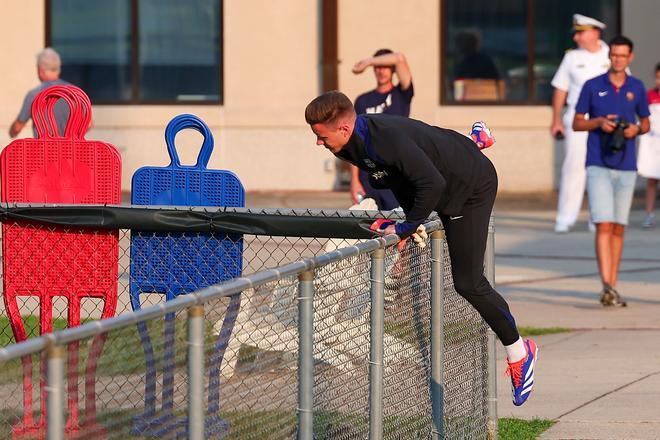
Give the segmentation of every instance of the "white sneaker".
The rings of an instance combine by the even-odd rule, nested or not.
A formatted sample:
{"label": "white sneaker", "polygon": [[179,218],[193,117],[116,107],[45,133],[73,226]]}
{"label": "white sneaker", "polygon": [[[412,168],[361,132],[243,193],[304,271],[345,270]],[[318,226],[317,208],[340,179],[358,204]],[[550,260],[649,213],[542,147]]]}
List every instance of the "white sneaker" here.
{"label": "white sneaker", "polygon": [[655,225],[655,214],[653,213],[649,213],[651,214],[647,214],[641,226],[644,228],[653,228]]}
{"label": "white sneaker", "polygon": [[554,230],[557,233],[568,233],[570,229],[570,226],[566,224],[560,223],[556,223]]}

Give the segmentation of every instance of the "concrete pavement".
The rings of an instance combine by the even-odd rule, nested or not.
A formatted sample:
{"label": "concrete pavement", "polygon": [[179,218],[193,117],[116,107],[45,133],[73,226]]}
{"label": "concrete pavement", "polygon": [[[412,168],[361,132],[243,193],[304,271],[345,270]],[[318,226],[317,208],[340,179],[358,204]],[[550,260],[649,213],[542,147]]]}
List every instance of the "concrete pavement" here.
{"label": "concrete pavement", "polygon": [[[600,285],[594,253],[594,234],[588,231],[584,211],[577,227],[568,234],[558,235],[553,232],[554,206],[551,199],[519,200],[503,198],[496,203],[496,281],[498,290],[506,297],[520,326],[571,328],[572,332],[535,337],[540,349],[535,391],[524,407],[515,408],[510,401],[510,383],[504,376],[505,363],[502,349],[499,354],[498,405],[500,417],[557,419],[557,424],[543,434],[543,439],[660,439],[660,307],[660,227],[646,231],[639,227],[643,214],[636,202],[627,231],[618,289],[628,302],[628,308],[603,308],[598,302]],[[350,203],[347,193],[334,192],[248,193],[248,207],[347,207]]]}
{"label": "concrete pavement", "polygon": [[[627,308],[603,308],[598,302],[600,285],[594,255],[594,234],[587,230],[585,212],[579,226],[569,234],[559,235],[552,231],[554,210],[520,211],[501,209],[496,212],[496,279],[498,289],[508,300],[519,325],[541,327],[561,326],[577,330],[573,332],[536,337],[540,350],[535,391],[529,402],[519,409],[510,403],[508,380],[502,376],[498,384],[499,416],[554,419],[559,422],[540,437],[546,439],[660,439],[660,286],[660,229],[644,230],[639,227],[644,213],[638,209],[633,210],[627,231],[619,281],[617,289],[628,302]],[[500,373],[504,373],[504,353],[500,350]]]}

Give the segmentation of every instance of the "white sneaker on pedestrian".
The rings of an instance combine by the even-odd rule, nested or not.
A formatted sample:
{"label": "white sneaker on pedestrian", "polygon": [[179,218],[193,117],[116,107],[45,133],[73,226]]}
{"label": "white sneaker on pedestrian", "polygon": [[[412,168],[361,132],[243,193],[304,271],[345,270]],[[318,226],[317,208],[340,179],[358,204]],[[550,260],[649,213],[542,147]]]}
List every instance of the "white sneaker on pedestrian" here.
{"label": "white sneaker on pedestrian", "polygon": [[555,226],[554,231],[557,233],[562,233],[560,234],[568,233],[570,230],[570,226],[566,224],[560,223],[556,223]]}
{"label": "white sneaker on pedestrian", "polygon": [[649,213],[651,214],[647,214],[641,226],[644,228],[653,228],[655,225],[655,214],[653,213]]}

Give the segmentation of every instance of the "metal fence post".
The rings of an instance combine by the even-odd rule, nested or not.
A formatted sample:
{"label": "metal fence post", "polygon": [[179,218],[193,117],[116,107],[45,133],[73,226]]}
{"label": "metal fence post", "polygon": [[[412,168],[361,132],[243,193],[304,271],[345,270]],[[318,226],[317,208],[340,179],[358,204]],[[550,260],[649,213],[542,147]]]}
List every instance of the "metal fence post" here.
{"label": "metal fence post", "polygon": [[299,339],[298,362],[298,440],[313,440],[313,379],[314,367],[313,344],[313,302],[314,290],[313,283],[314,271],[305,271],[299,275],[298,310],[298,335]]}
{"label": "metal fence post", "polygon": [[188,400],[188,438],[191,440],[204,440],[205,434],[204,389],[204,307],[199,305],[188,308],[188,373],[189,377]]}
{"label": "metal fence post", "polygon": [[385,273],[384,266],[385,250],[381,248],[374,251],[371,257],[371,305],[369,379],[369,440],[379,440],[383,438],[383,368],[384,346],[384,287]]}
{"label": "metal fence post", "polygon": [[47,369],[47,382],[46,386],[47,398],[47,436],[48,440],[64,440],[64,362],[65,352],[64,347],[55,344],[50,340],[46,349]]}
{"label": "metal fence post", "polygon": [[444,390],[443,383],[444,367],[443,363],[444,359],[443,301],[444,297],[444,254],[445,232],[441,230],[431,234],[431,351],[430,355],[431,361],[431,371],[430,390],[432,409],[432,439],[437,440],[444,438]]}
{"label": "metal fence post", "polygon": [[[488,337],[487,347],[488,353],[488,439],[498,439],[497,395],[497,360],[496,355],[497,339],[493,331],[489,328],[487,331]],[[488,235],[485,259],[485,275],[491,286],[495,287],[495,256],[494,233],[494,220],[492,215],[489,224]]]}

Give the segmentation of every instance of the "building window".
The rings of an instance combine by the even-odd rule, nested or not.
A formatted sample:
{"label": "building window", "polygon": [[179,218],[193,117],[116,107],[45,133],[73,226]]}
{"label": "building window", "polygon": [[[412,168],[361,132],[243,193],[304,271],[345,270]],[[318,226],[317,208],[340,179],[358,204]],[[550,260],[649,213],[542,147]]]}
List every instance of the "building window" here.
{"label": "building window", "polygon": [[608,27],[601,36],[605,41],[617,34],[620,28],[620,0],[582,0],[574,2],[561,2],[554,0],[491,0],[487,2],[480,0],[443,0],[441,11],[442,28],[441,61],[441,104],[531,104],[546,105],[550,103],[552,92],[551,80],[566,50],[575,46],[571,35],[572,15],[578,13],[590,16],[606,23]]}
{"label": "building window", "polygon": [[47,0],[47,45],[54,47],[62,57],[62,78],[80,87],[86,91],[95,104],[137,104],[222,103],[222,0],[107,0],[100,2],[85,0]]}

